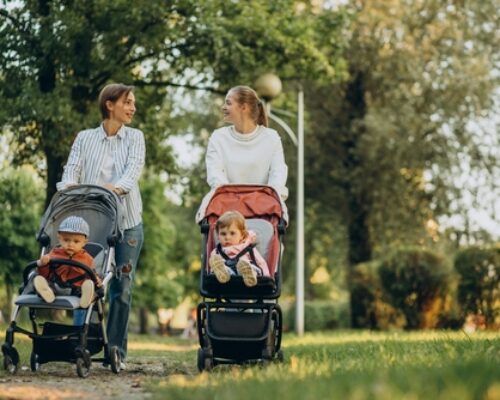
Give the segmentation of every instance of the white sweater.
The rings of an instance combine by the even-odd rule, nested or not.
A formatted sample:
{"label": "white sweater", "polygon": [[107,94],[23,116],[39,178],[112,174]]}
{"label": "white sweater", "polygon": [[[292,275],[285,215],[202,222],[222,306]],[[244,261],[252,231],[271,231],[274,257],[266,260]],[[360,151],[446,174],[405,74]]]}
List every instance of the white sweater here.
{"label": "white sweater", "polygon": [[272,186],[284,201],[288,196],[288,190],[286,184],[288,169],[285,163],[283,149],[280,137],[275,130],[260,125],[254,133],[248,134],[238,133],[233,126],[220,128],[214,131],[209,140],[206,156],[207,181],[211,189],[223,184],[260,184]]}

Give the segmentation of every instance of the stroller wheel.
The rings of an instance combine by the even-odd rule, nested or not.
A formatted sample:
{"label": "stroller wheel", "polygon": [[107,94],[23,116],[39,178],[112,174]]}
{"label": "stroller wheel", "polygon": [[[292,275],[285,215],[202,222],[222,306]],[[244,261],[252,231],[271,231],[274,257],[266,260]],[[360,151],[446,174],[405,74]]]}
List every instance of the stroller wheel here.
{"label": "stroller wheel", "polygon": [[277,351],[276,356],[276,360],[281,363],[284,362],[284,354],[283,349],[282,351],[281,349]]}
{"label": "stroller wheel", "polygon": [[110,350],[110,362],[111,370],[116,374],[120,373],[121,365],[121,358],[119,350],[117,346],[112,346]]}
{"label": "stroller wheel", "polygon": [[80,357],[79,356],[76,360],[76,368],[78,376],[82,378],[86,378],[89,374],[90,370],[90,365],[85,362],[84,358]]}
{"label": "stroller wheel", "polygon": [[203,373],[204,370],[209,371],[213,368],[214,364],[213,359],[210,355],[207,355],[207,352],[202,348],[201,347],[198,351],[197,366],[199,371]]}
{"label": "stroller wheel", "polygon": [[15,374],[17,372],[19,361],[19,355],[16,349],[13,347],[2,346],[2,350],[4,354],[4,359],[3,361],[4,369],[11,374]]}
{"label": "stroller wheel", "polygon": [[39,370],[40,367],[39,358],[38,354],[31,352],[30,359],[30,365],[31,371],[35,372]]}

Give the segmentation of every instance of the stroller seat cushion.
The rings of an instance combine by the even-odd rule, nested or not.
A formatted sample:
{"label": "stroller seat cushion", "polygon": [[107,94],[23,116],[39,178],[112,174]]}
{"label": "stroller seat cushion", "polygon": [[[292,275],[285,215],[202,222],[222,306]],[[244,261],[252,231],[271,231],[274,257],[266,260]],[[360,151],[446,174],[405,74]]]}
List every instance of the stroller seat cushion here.
{"label": "stroller seat cushion", "polygon": [[100,243],[94,242],[88,242],[84,247],[87,252],[94,258],[94,265],[97,272],[102,278],[102,274],[104,263],[106,250],[104,248]]}
{"label": "stroller seat cushion", "polygon": [[269,251],[270,244],[273,237],[274,231],[273,225],[268,221],[261,219],[255,218],[246,219],[248,229],[254,231],[256,234],[257,239],[256,242],[256,248],[263,257],[263,258],[267,260]]}
{"label": "stroller seat cushion", "polygon": [[19,306],[26,306],[34,308],[61,309],[73,310],[79,308],[80,308],[80,297],[76,296],[56,296],[55,300],[51,303],[47,303],[36,294],[22,294],[15,299],[15,304]]}
{"label": "stroller seat cushion", "polygon": [[87,252],[95,259],[100,253],[104,251],[104,247],[100,243],[94,242],[87,242],[84,247]]}

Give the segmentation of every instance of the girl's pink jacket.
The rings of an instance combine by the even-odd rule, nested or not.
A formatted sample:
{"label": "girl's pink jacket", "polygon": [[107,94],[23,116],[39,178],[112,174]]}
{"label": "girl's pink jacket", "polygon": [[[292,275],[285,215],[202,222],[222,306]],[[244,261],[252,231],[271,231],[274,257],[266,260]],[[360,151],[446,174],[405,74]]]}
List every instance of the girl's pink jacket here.
{"label": "girl's pink jacket", "polygon": [[[224,252],[227,256],[232,258],[241,252],[247,246],[256,242],[256,235],[254,231],[249,230],[248,235],[242,242],[236,245],[227,246],[222,248]],[[255,247],[253,250],[257,264],[262,270],[262,275],[267,277],[271,276],[270,275],[269,269],[266,261]],[[241,258],[251,262],[250,254],[247,251]],[[217,253],[216,247],[211,254],[212,255]]]}

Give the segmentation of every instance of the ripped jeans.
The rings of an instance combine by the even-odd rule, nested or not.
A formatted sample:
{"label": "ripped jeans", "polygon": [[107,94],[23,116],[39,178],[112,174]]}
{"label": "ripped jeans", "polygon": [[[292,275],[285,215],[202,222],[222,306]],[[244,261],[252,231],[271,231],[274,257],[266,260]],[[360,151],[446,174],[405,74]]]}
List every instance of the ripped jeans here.
{"label": "ripped jeans", "polygon": [[[117,266],[121,268],[121,278],[113,277],[110,282],[108,295],[109,303],[109,312],[107,320],[107,334],[110,348],[113,346],[118,346],[122,359],[126,360],[127,350],[128,325],[132,296],[133,279],[135,274],[137,263],[144,239],[142,223],[129,229],[125,230],[123,240],[116,245],[115,252],[115,261]],[[73,318],[74,325],[83,325],[85,318],[85,310],[75,310]]]}
{"label": "ripped jeans", "polygon": [[117,266],[122,268],[122,272],[120,280],[115,277],[110,280],[109,293],[109,312],[107,322],[107,333],[110,347],[117,345],[121,354],[122,360],[126,360],[127,350],[128,328],[129,315],[131,307],[133,281],[140,252],[143,244],[144,236],[142,223],[124,231],[124,237],[122,241],[117,244],[116,249],[115,258]]}

